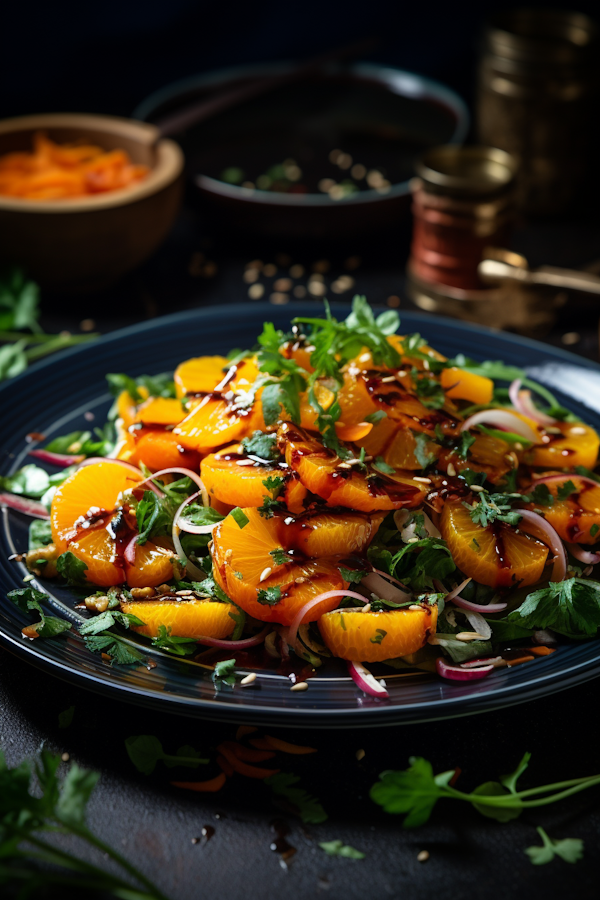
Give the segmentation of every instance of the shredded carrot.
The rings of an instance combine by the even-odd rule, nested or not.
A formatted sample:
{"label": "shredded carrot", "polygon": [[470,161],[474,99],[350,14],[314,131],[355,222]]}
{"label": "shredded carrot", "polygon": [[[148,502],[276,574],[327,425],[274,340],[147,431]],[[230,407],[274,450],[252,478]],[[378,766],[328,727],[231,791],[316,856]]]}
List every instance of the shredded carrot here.
{"label": "shredded carrot", "polygon": [[200,792],[217,792],[223,787],[226,781],[226,776],[224,772],[221,772],[220,774],[211,779],[200,782],[170,782],[173,786],[188,790]]}
{"label": "shredded carrot", "polygon": [[236,742],[232,742],[226,741],[219,745],[218,750],[225,748],[235,754],[237,758],[250,762],[260,762],[274,757],[275,753],[271,750],[260,750],[246,747]]}
{"label": "shredded carrot", "polygon": [[531,661],[535,658],[527,652],[528,653],[519,658],[511,659],[507,659],[506,662],[509,667],[515,666],[524,663]]}
{"label": "shredded carrot", "polygon": [[235,738],[237,742],[243,737],[255,732],[259,729],[255,728],[257,727],[251,726],[242,725],[238,727]]}
{"label": "shredded carrot", "polygon": [[554,652],[554,648],[552,648],[545,646],[537,646],[533,647],[527,648],[527,653],[532,654],[535,656],[544,656],[549,655]]}
{"label": "shredded carrot", "polygon": [[250,738],[249,743],[254,747],[261,750],[268,750],[272,749],[272,747],[265,738]]}
{"label": "shredded carrot", "polygon": [[317,752],[317,749],[312,747],[294,744],[273,736],[266,735],[265,740],[269,746],[276,750],[289,754],[300,755],[308,754]]}
{"label": "shredded carrot", "polygon": [[12,152],[0,156],[0,194],[17,198],[35,200],[52,200],[77,197],[124,188],[145,178],[150,170],[147,166],[132,163],[126,151],[119,149],[108,151],[93,145],[58,145],[40,131],[33,137],[33,151]]}
{"label": "shredded carrot", "polygon": [[225,776],[229,777],[233,776],[234,772],[233,768],[229,762],[223,755],[219,754],[216,759],[217,764],[218,764]]}
{"label": "shredded carrot", "polygon": [[220,745],[219,748],[223,756],[230,764],[232,768],[240,774],[253,778],[263,779],[279,773],[280,769],[265,769],[250,765],[240,759],[229,749]]}

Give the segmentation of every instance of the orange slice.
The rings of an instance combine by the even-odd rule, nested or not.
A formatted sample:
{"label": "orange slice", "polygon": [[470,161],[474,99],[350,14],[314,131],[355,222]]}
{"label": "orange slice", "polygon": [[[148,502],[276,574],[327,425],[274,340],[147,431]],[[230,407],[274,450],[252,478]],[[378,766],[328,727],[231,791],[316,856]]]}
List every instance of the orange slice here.
{"label": "orange slice", "polygon": [[138,465],[142,463],[152,471],[158,471],[163,468],[178,467],[183,467],[198,471],[200,463],[200,456],[197,451],[185,449],[181,444],[179,437],[174,432],[160,429],[155,430],[143,429],[134,435],[134,448],[127,458],[132,463]]}
{"label": "orange slice", "polygon": [[228,366],[228,360],[222,356],[205,356],[188,360],[180,364],[177,368],[174,375],[177,397],[181,398],[190,395],[210,393],[223,378]]}
{"label": "orange slice", "polygon": [[278,533],[285,548],[295,550],[313,558],[338,556],[342,557],[360,553],[370,544],[383,520],[385,513],[376,513],[372,515],[354,512],[342,509],[336,512],[308,512],[296,518],[286,517],[279,524]]}
{"label": "orange slice", "polygon": [[324,447],[320,440],[295,426],[285,422],[278,431],[280,446],[284,449],[286,462],[296,472],[307,489],[326,500],[329,507],[341,506],[364,512],[419,506],[424,498],[423,484],[412,480],[410,473],[404,472],[384,476],[373,472],[369,478],[351,465],[342,461],[335,453]]}
{"label": "orange slice", "polygon": [[589,469],[593,469],[597,463],[600,438],[594,429],[580,422],[574,423],[566,423],[557,422],[555,427],[561,431],[560,435],[546,434],[542,439],[544,443],[527,451],[524,457],[526,463],[535,466],[563,468],[573,468],[577,466],[583,466]]}
{"label": "orange slice", "polygon": [[235,614],[237,608],[231,604],[199,599],[185,601],[167,600],[128,601],[121,604],[122,611],[137,616],[145,625],[131,628],[135,632],[150,637],[158,636],[160,625],[164,625],[173,636],[194,638],[207,637],[222,639],[228,637],[235,629],[235,622],[231,614]]}
{"label": "orange slice", "polygon": [[443,508],[439,526],[442,536],[446,541],[454,562],[461,571],[478,582],[495,588],[534,584],[541,579],[549,551],[545,545],[516,530],[508,524],[497,522],[485,528],[473,522],[468,509],[460,502],[446,502]]}
{"label": "orange slice", "polygon": [[[321,593],[343,588],[345,584],[334,561],[305,559],[277,564],[271,555],[271,551],[289,549],[282,544],[285,534],[282,530],[283,519],[277,516],[268,519],[263,517],[253,508],[245,508],[243,512],[248,521],[242,529],[231,515],[218,525],[213,534],[212,556],[214,578],[233,601],[248,613],[259,620],[289,625],[303,605]],[[311,611],[307,621],[315,621],[322,613],[334,609],[338,602],[336,597],[324,601]],[[279,587],[280,600],[272,605],[259,602],[260,592]]]}
{"label": "orange slice", "polygon": [[435,632],[437,620],[437,605],[422,607],[418,610],[405,609],[380,612],[364,612],[360,609],[345,609],[327,613],[320,618],[318,625],[325,644],[335,657],[358,662],[378,662],[415,653],[425,645],[430,634]]}
{"label": "orange slice", "polygon": [[186,414],[179,399],[156,397],[152,397],[142,403],[137,409],[135,421],[147,425],[175,425],[182,421]]}
{"label": "orange slice", "polygon": [[[367,454],[376,457],[381,456],[386,463],[396,469],[405,469],[421,471],[422,466],[415,457],[416,440],[412,431],[399,425],[397,421],[387,417],[375,424],[371,432],[365,436],[356,440],[357,444],[365,449]],[[429,441],[425,446],[426,453],[435,458],[439,456],[441,447],[433,441]]]}
{"label": "orange slice", "polygon": [[271,492],[265,487],[264,481],[270,478],[282,478],[285,483],[284,489],[278,497],[292,513],[300,513],[303,509],[303,504],[307,491],[300,481],[298,475],[286,465],[260,463],[247,456],[241,445],[237,444],[205,457],[201,466],[201,476],[211,497],[231,506],[248,507],[258,507],[263,505],[265,496],[270,496]]}
{"label": "orange slice", "polygon": [[[576,475],[565,475],[563,483],[559,481],[548,483],[547,487],[555,499],[552,505],[540,507],[542,514],[555,529],[563,540],[572,543],[594,544],[600,541],[600,484],[594,487],[583,481]],[[570,480],[578,490],[563,501],[556,499],[559,488]],[[539,508],[533,503],[532,508]],[[535,486],[534,481],[531,488]]]}
{"label": "orange slice", "polygon": [[456,367],[450,367],[442,370],[440,377],[440,382],[445,392],[447,397],[469,401],[474,404],[489,404],[492,400],[494,388],[494,384],[491,379]]}

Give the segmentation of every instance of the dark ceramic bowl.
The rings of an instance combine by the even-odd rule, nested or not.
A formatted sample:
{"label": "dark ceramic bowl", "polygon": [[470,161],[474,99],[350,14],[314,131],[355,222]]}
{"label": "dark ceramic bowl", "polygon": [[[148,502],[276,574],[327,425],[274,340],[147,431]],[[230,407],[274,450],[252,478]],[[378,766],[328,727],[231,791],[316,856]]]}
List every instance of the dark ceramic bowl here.
{"label": "dark ceramic bowl", "polygon": [[[179,136],[186,155],[188,172],[214,222],[262,235],[299,238],[340,238],[372,232],[395,225],[408,214],[410,203],[409,181],[414,173],[414,160],[426,149],[444,143],[461,143],[467,133],[469,118],[464,102],[448,88],[420,76],[380,65],[358,64],[346,68],[332,67],[322,73],[283,85],[223,112]],[[233,87],[255,78],[285,76],[293,66],[290,62],[223,70],[179,82],[150,96],[134,112],[135,117],[153,122],[215,92]],[[320,178],[332,177],[339,182],[351,174],[330,163],[328,154],[337,147],[367,169],[381,171],[388,183],[382,190],[372,187],[336,200],[317,188]],[[307,188],[305,193],[278,193],[224,182],[220,177],[225,169],[239,168],[252,184],[261,173],[288,159],[293,159],[303,174],[298,183]]]}

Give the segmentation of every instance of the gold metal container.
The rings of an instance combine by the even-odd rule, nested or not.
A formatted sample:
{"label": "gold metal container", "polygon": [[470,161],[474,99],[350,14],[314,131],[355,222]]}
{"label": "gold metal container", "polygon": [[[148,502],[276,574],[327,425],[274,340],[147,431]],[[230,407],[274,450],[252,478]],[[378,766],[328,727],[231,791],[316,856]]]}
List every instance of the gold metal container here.
{"label": "gold metal container", "polygon": [[594,102],[598,95],[598,28],[587,15],[570,11],[535,9],[510,9],[497,14],[489,23],[484,33],[478,74],[477,115],[478,138],[483,143],[504,149],[515,157],[519,164],[518,205],[524,211],[535,214],[560,212],[570,204],[583,184],[589,169],[595,115]]}

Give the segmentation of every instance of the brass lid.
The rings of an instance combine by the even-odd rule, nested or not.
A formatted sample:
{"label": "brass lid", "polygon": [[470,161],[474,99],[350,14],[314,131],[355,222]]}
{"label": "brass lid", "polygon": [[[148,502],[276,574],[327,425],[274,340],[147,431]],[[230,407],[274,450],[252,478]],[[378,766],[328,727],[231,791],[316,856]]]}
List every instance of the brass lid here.
{"label": "brass lid", "polygon": [[471,146],[443,145],[427,150],[416,162],[416,173],[423,181],[425,190],[460,197],[492,197],[505,192],[512,186],[517,172],[517,161],[508,153],[497,148],[481,146]]}
{"label": "brass lid", "polygon": [[500,11],[490,19],[486,28],[485,37],[488,48],[494,55],[517,62],[544,64],[554,63],[565,64],[580,64],[589,60],[598,36],[598,30],[595,22],[585,14],[567,10],[517,8]]}

